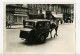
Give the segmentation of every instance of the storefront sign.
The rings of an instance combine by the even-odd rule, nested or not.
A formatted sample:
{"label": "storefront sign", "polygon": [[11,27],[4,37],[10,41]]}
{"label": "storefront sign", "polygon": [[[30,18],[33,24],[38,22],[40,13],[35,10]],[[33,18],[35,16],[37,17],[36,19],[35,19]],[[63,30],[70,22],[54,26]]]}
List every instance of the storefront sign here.
{"label": "storefront sign", "polygon": [[27,12],[27,9],[17,8],[15,8],[15,14],[25,14],[26,16]]}
{"label": "storefront sign", "polygon": [[23,11],[27,12],[27,9],[17,8],[15,8],[15,11]]}

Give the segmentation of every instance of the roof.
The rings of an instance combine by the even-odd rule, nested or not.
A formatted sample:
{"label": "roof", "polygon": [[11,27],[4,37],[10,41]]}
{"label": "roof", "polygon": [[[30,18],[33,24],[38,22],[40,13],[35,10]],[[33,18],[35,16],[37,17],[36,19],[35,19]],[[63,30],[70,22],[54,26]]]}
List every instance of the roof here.
{"label": "roof", "polygon": [[49,21],[51,20],[43,19],[30,19],[25,21],[28,21],[33,22],[44,21]]}

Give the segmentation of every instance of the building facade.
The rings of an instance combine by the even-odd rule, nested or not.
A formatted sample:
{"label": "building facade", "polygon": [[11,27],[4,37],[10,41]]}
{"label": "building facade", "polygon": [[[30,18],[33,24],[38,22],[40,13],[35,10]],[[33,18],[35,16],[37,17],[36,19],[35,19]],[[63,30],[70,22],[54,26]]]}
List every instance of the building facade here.
{"label": "building facade", "polygon": [[6,5],[6,22],[12,21],[11,22],[12,25],[17,24],[22,24],[23,20],[27,20],[28,18],[28,10],[27,12],[28,8],[24,7],[21,6],[23,5],[18,4],[20,5],[16,4],[9,4],[11,5]]}
{"label": "building facade", "polygon": [[44,14],[44,18],[46,18],[46,13],[47,11],[51,11],[52,14],[56,17],[64,19],[67,19],[69,15],[70,16],[72,20],[74,16],[74,5],[72,4],[9,4],[7,5],[6,6],[6,20],[7,22],[10,21],[13,23],[11,24],[22,24],[23,22],[23,20],[32,19],[36,19],[38,15],[39,14],[40,14],[40,10],[42,10],[42,12],[41,13]]}
{"label": "building facade", "polygon": [[[54,16],[60,16],[61,15],[61,17],[63,17],[64,19],[67,19],[69,14],[70,14],[70,17],[75,12],[73,10],[74,10],[74,5],[73,4],[28,4],[28,8],[30,8],[29,13],[31,14],[31,13],[36,14],[36,15],[40,13],[40,10],[42,10],[42,13],[44,14],[44,17],[46,17],[45,13],[46,14],[46,11],[51,11]],[[64,17],[63,16],[64,16]]]}

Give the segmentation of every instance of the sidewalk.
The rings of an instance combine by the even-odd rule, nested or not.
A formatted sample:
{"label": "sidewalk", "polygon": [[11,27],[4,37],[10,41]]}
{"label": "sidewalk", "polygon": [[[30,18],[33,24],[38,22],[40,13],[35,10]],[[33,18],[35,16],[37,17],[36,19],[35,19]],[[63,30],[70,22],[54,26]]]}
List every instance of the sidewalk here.
{"label": "sidewalk", "polygon": [[6,28],[9,29],[14,29],[23,28],[23,25],[12,25],[11,28]]}

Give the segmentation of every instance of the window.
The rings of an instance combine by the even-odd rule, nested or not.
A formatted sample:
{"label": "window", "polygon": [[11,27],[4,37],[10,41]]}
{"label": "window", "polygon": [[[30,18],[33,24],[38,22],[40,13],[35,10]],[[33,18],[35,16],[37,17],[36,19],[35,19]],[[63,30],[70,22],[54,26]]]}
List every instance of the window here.
{"label": "window", "polygon": [[27,27],[31,28],[35,27],[35,22],[29,22],[27,21],[25,25]]}
{"label": "window", "polygon": [[42,29],[46,27],[46,23],[44,22],[38,22],[36,25],[37,28]]}
{"label": "window", "polygon": [[14,23],[18,22],[17,21],[17,16],[14,16]]}

